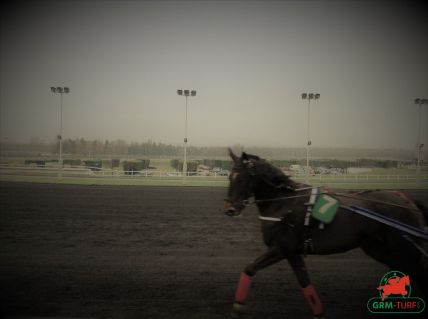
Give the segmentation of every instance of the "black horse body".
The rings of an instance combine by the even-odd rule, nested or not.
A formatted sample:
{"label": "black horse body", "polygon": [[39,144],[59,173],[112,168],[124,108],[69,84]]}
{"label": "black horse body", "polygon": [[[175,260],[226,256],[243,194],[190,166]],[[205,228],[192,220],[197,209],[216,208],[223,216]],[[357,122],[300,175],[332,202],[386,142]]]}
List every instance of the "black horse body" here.
{"label": "black horse body", "polygon": [[[426,259],[416,247],[396,230],[378,222],[340,208],[332,222],[321,226],[319,222],[311,217],[309,225],[305,225],[311,188],[293,181],[277,168],[253,155],[243,154],[240,158],[230,152],[234,165],[231,174],[227,201],[228,215],[239,215],[247,200],[253,195],[261,217],[261,226],[264,242],[268,247],[268,251],[246,267],[241,277],[235,297],[234,311],[238,311],[246,301],[252,277],[260,270],[283,259],[287,259],[296,275],[315,317],[323,316],[324,309],[311,282],[302,256],[308,254],[330,254],[343,252],[360,247],[367,255],[392,268],[408,273],[414,282],[418,282],[421,288],[428,287],[428,269]],[[375,190],[355,193],[335,194],[342,204],[363,207],[423,230],[425,223],[423,213],[401,193]],[[415,239],[414,240],[421,248],[424,244]]]}

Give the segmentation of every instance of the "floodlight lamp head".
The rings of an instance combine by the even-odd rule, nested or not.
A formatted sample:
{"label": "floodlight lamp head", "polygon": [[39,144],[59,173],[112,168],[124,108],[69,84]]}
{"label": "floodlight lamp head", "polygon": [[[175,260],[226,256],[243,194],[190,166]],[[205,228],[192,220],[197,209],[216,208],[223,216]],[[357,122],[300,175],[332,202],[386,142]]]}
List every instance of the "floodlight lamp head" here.
{"label": "floodlight lamp head", "polygon": [[190,91],[188,90],[184,90],[184,94],[185,96],[189,96],[190,95]]}
{"label": "floodlight lamp head", "polygon": [[67,87],[62,88],[64,89],[64,93],[69,93],[70,91],[71,90]]}
{"label": "floodlight lamp head", "polygon": [[421,99],[421,104],[428,104],[428,99]]}
{"label": "floodlight lamp head", "polygon": [[302,95],[302,99],[307,99],[307,95],[309,94],[306,93],[302,93],[301,97]]}
{"label": "floodlight lamp head", "polygon": [[183,95],[183,90],[182,89],[178,89],[177,92],[178,95]]}
{"label": "floodlight lamp head", "polygon": [[316,93],[314,97],[315,99],[319,99],[320,98],[320,94],[318,93]]}
{"label": "floodlight lamp head", "polygon": [[314,99],[314,94],[313,93],[309,93],[309,99]]}
{"label": "floodlight lamp head", "polygon": [[51,91],[51,92],[55,93],[56,91],[56,87],[50,87]]}
{"label": "floodlight lamp head", "polygon": [[61,87],[57,87],[56,90],[58,93],[63,93],[63,88]]}
{"label": "floodlight lamp head", "polygon": [[191,96],[196,96],[196,90],[192,90],[191,92]]}
{"label": "floodlight lamp head", "polygon": [[414,101],[415,104],[421,104],[421,99],[420,98],[416,98]]}

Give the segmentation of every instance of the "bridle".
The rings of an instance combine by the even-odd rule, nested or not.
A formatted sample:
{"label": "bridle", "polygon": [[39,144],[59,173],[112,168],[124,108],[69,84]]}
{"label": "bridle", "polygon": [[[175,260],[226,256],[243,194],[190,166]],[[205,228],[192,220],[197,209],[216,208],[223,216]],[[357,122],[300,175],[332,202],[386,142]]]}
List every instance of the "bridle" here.
{"label": "bridle", "polygon": [[[259,203],[276,201],[285,200],[295,198],[306,197],[309,195],[307,194],[301,194],[303,195],[298,195],[279,197],[266,199],[256,200],[255,199],[249,204],[255,204]],[[305,188],[293,189],[294,192],[297,192],[305,190],[313,189],[313,187],[303,187]]]}
{"label": "bridle", "polygon": [[[266,199],[258,199],[249,200],[249,198],[253,196],[254,191],[251,191],[246,194],[246,198],[240,201],[236,202],[236,201],[233,202],[228,198],[223,199],[228,207],[228,209],[225,213],[230,216],[236,216],[236,206],[240,208],[239,211],[250,205],[255,204],[266,202],[280,201],[284,200],[297,198],[302,197],[307,197],[309,194],[305,194],[286,196],[277,197]],[[263,176],[259,176],[265,183],[275,189],[286,189],[294,193],[306,190],[309,190],[313,188],[312,186],[297,188],[284,184],[276,185],[269,180]],[[250,169],[254,167],[254,162],[248,161],[250,162],[244,163],[243,167],[250,176],[250,185],[247,187],[252,190],[254,182],[253,177],[257,175]]]}

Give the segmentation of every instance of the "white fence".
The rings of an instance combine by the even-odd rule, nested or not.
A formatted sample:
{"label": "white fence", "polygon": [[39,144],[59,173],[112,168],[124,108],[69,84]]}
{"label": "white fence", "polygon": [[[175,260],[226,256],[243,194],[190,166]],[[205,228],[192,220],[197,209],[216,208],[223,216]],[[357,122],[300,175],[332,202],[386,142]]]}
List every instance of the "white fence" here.
{"label": "white fence", "polygon": [[[183,176],[181,172],[171,171],[173,172],[168,172],[157,170],[147,169],[149,170],[133,171],[128,171],[108,169],[104,169],[96,167],[75,166],[73,167],[63,167],[61,172],[64,177],[70,176],[71,177],[101,177],[136,178],[140,177],[151,178],[175,178]],[[30,166],[18,166],[0,165],[0,175],[11,175],[34,176],[56,176],[60,171],[58,167],[53,165],[44,167]],[[187,176],[192,177],[202,177],[213,178],[228,177],[220,173],[213,173],[209,175],[205,173],[192,172],[188,172]]]}
{"label": "white fence", "polygon": [[[128,171],[106,169],[102,169],[95,167],[63,167],[61,176],[66,177],[119,178],[140,179],[138,178],[165,179],[177,179],[182,178],[182,172],[167,172],[156,170]],[[421,174],[417,180],[416,174],[408,175],[387,175],[355,174],[343,174],[339,175],[321,174],[310,176],[309,181],[312,184],[331,184],[344,183],[348,184],[359,183],[414,183],[428,183],[428,174]],[[47,167],[25,166],[14,166],[0,165],[0,176],[27,176],[29,177],[36,176],[54,177],[58,175],[58,167],[52,166]],[[227,181],[227,177],[222,174],[212,173],[211,175],[199,174],[196,172],[187,172],[190,179],[222,180]],[[304,181],[305,177],[303,174],[290,177],[298,181]]]}
{"label": "white fence", "polygon": [[[411,181],[415,182],[417,178],[416,174],[414,175],[378,175],[366,174],[368,175],[356,174],[328,175],[319,174],[311,177],[311,181],[319,180],[321,182],[343,182],[350,183],[355,182],[359,183],[370,182],[395,182],[399,183],[404,182],[411,182]],[[428,175],[419,175],[419,181],[423,181],[428,182]],[[299,179],[304,178],[303,176]]]}

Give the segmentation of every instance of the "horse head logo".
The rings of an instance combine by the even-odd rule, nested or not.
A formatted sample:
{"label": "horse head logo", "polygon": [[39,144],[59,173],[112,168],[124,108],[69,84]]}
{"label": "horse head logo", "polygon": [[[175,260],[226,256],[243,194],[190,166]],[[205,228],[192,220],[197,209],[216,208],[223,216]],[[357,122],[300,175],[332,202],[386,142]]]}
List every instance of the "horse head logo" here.
{"label": "horse head logo", "polygon": [[382,279],[380,285],[376,288],[381,292],[382,302],[387,297],[391,295],[396,295],[404,297],[410,296],[410,277],[400,272],[394,271],[396,272],[390,272],[386,274]]}

